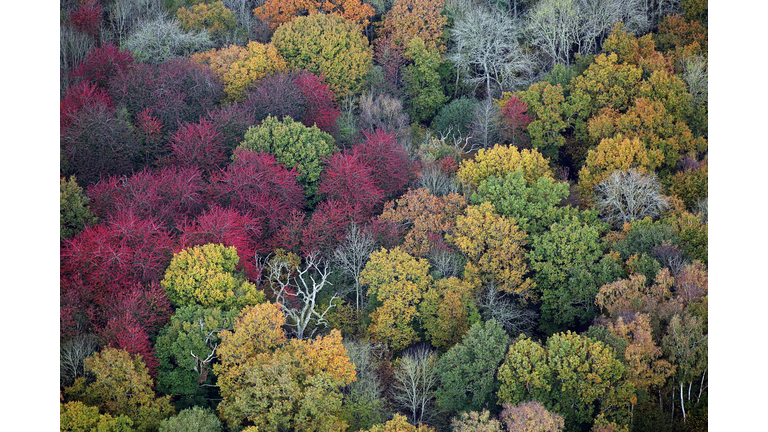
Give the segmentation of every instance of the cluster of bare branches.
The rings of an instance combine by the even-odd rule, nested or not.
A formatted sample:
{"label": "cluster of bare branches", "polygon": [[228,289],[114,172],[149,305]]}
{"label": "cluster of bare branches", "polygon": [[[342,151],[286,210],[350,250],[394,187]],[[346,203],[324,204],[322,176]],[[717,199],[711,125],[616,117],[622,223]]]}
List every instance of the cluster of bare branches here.
{"label": "cluster of bare branches", "polygon": [[655,174],[646,174],[636,169],[630,169],[625,171],[619,170],[613,172],[604,180],[594,187],[597,201],[597,207],[600,211],[603,220],[615,226],[620,226],[624,223],[649,217],[653,218],[658,216],[668,205],[666,198],[661,194],[661,186]]}

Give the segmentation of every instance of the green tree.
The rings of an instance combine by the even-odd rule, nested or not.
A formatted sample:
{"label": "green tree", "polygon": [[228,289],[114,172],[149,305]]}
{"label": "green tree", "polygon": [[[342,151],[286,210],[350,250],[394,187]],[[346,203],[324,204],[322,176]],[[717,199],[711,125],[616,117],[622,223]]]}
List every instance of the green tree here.
{"label": "green tree", "polygon": [[73,386],[65,389],[65,394],[71,400],[78,400],[114,416],[126,416],[131,419],[136,430],[141,432],[157,430],[160,422],[165,418],[172,416],[175,412],[168,396],[156,398],[152,380],[143,361],[140,356],[134,357],[124,350],[108,348],[85,360],[85,370],[95,378],[88,384],[83,377],[78,378]]}
{"label": "green tree", "polygon": [[590,321],[598,312],[594,306],[594,297],[603,281],[611,282],[622,275],[620,265],[609,258],[601,260],[604,248],[600,240],[601,235],[605,230],[605,225],[599,222],[589,224],[571,216],[551,225],[551,229],[533,239],[529,257],[537,288],[541,294],[543,330],[552,332]]}
{"label": "green tree", "polygon": [[216,358],[216,350],[221,341],[219,334],[225,330],[231,330],[237,310],[223,311],[217,307],[205,308],[199,305],[191,305],[177,309],[170,322],[159,333],[155,346],[156,355],[160,365],[158,371],[157,384],[158,390],[173,396],[176,400],[177,407],[183,407],[208,404],[207,398],[216,397],[208,392],[213,388],[214,376],[211,372]]}
{"label": "green tree", "polygon": [[494,320],[489,321],[475,323],[459,343],[446,352],[438,361],[438,374],[440,378],[440,386],[436,389],[437,405],[441,410],[454,413],[465,411],[478,411],[482,409],[493,409],[496,405],[496,394],[499,388],[499,383],[495,378],[495,372],[503,361],[511,340],[499,323]]}
{"label": "green tree", "polygon": [[372,254],[361,275],[361,282],[369,286],[368,294],[376,308],[371,315],[372,321],[369,330],[375,339],[388,343],[392,350],[399,351],[420,339],[414,327],[418,316],[418,306],[433,280],[429,273],[429,263],[424,259],[417,259],[406,253],[398,247],[392,250],[382,249]]}
{"label": "green tree", "polygon": [[221,0],[207,4],[204,2],[192,6],[189,10],[183,7],[176,11],[176,16],[185,31],[196,30],[194,31],[206,30],[211,36],[217,40],[220,45],[230,43],[235,43],[246,38],[244,32],[238,29],[235,15],[230,9],[226,8]]}
{"label": "green tree", "polygon": [[324,160],[329,157],[338,150],[332,136],[322,131],[315,126],[309,127],[288,117],[284,117],[282,121],[272,116],[268,116],[259,126],[250,127],[246,133],[244,139],[238,148],[260,152],[270,153],[275,156],[276,160],[288,169],[297,169],[299,173],[297,180],[302,186],[310,202],[316,203],[320,198],[316,197],[320,175],[324,167]]}
{"label": "green tree", "polygon": [[441,54],[434,48],[426,46],[423,39],[417,36],[410,40],[404,53],[404,58],[413,63],[403,67],[403,78],[405,86],[404,90],[410,106],[406,110],[412,121],[427,123],[432,120],[448,98],[443,92],[438,68],[442,62]]}
{"label": "green tree", "polygon": [[264,293],[257,288],[254,284],[248,281],[242,272],[236,272],[239,259],[235,247],[226,247],[220,244],[207,244],[185,249],[174,255],[161,283],[165,290],[169,300],[177,307],[182,307],[197,304],[207,307],[221,307],[227,309],[239,309],[247,305],[255,305],[265,301]]}
{"label": "green tree", "polygon": [[[674,315],[670,322],[667,331],[662,341],[662,347],[665,353],[677,367],[674,377],[676,382],[679,386],[681,407],[683,413],[684,423],[686,420],[685,402],[691,402],[691,389],[694,381],[698,381],[698,377],[706,372],[708,365],[707,361],[708,355],[708,335],[704,334],[701,319],[688,313]],[[684,388],[687,383],[687,398],[684,394]]]}
{"label": "green tree", "polygon": [[71,238],[81,231],[87,226],[95,224],[97,220],[96,216],[92,214],[88,206],[90,200],[83,193],[82,188],[78,185],[74,176],[71,176],[67,181],[64,177],[60,178],[60,240]]}
{"label": "green tree", "polygon": [[363,88],[364,82],[370,70],[372,61],[372,50],[357,24],[338,15],[319,13],[297,18],[282,25],[275,31],[272,41],[278,51],[285,59],[291,69],[305,69],[317,75],[322,75],[338,99],[360,92]]}
{"label": "green tree", "polygon": [[517,93],[520,100],[528,106],[528,114],[534,114],[534,120],[529,123],[527,128],[531,139],[531,145],[545,156],[551,158],[557,158],[559,149],[565,144],[565,138],[562,134],[569,125],[566,121],[567,116],[566,102],[563,89],[559,84],[553,85],[548,82],[543,81],[532,85],[526,90]]}
{"label": "green tree", "polygon": [[183,410],[177,415],[169,418],[162,421],[159,427],[159,432],[219,432],[223,431],[221,422],[213,411],[209,409],[196,406]]}

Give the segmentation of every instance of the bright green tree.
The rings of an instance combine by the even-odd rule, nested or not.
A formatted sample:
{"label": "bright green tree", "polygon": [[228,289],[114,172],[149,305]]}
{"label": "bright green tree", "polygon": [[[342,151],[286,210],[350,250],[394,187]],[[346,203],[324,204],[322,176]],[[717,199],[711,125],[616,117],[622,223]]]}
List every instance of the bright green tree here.
{"label": "bright green tree", "polygon": [[286,116],[281,121],[272,116],[268,116],[259,126],[249,128],[239,148],[261,152],[269,153],[275,156],[276,160],[288,169],[296,168],[299,174],[297,180],[303,187],[308,198],[312,201],[317,202],[315,198],[319,181],[320,175],[324,167],[324,160],[329,157],[338,150],[332,136],[322,131],[314,125],[309,127]]}
{"label": "bright green tree", "polygon": [[371,67],[373,52],[360,30],[359,25],[338,15],[318,13],[297,18],[282,25],[275,31],[272,42],[291,69],[305,69],[317,75],[322,75],[338,99],[360,92]]}
{"label": "bright green tree", "polygon": [[99,414],[99,408],[88,406],[79,401],[73,401],[65,404],[60,404],[60,431],[65,432],[95,431],[102,432],[133,432],[133,421],[125,415],[120,415],[114,418],[109,414]]}
{"label": "bright green tree", "polygon": [[408,44],[403,57],[413,63],[403,67],[403,78],[405,87],[406,101],[410,102],[407,111],[412,121],[425,123],[430,121],[449,98],[443,92],[438,68],[442,62],[441,56],[437,49],[426,46],[423,39],[415,36]]}
{"label": "bright green tree", "polygon": [[510,339],[499,323],[493,320],[473,324],[460,343],[454,346],[438,360],[438,373],[441,383],[436,392],[437,406],[442,410],[455,413],[466,411],[478,411],[482,409],[492,409],[496,404],[496,394],[499,388],[499,383],[495,378],[495,373],[503,360],[510,343]]}
{"label": "bright green tree", "polygon": [[227,309],[239,309],[247,305],[255,305],[265,301],[264,293],[248,280],[242,272],[237,272],[238,256],[234,246],[226,247],[220,244],[208,244],[185,249],[175,254],[166,272],[161,284],[165,289],[168,298],[175,306],[180,307],[198,304],[204,307],[221,307]]}
{"label": "bright green tree", "polygon": [[170,322],[160,331],[155,346],[156,357],[160,363],[157,379],[158,390],[175,397],[177,407],[200,405],[204,406],[208,403],[206,399],[215,382],[212,368],[216,358],[216,350],[221,340],[219,335],[222,331],[231,329],[238,310],[223,311],[217,307],[205,308],[199,305],[191,305],[177,309]]}

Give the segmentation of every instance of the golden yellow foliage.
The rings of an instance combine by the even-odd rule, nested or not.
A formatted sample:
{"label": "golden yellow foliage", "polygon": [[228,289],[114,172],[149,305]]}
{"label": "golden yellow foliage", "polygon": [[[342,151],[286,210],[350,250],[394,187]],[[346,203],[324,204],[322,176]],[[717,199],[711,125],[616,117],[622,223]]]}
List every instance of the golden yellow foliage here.
{"label": "golden yellow foliage", "polygon": [[515,146],[504,146],[496,144],[492,149],[480,149],[474,159],[469,159],[462,162],[457,173],[457,179],[476,187],[485,179],[492,176],[500,178],[519,169],[523,170],[524,178],[529,184],[544,176],[554,179],[549,163],[549,160],[536,150],[524,149],[520,152]]}
{"label": "golden yellow foliage", "polygon": [[252,10],[256,16],[263,21],[269,23],[270,30],[274,30],[282,24],[290,21],[300,15],[323,14],[335,14],[359,24],[361,30],[370,24],[369,18],[374,17],[375,11],[372,6],[359,0],[267,0],[263,5]]}

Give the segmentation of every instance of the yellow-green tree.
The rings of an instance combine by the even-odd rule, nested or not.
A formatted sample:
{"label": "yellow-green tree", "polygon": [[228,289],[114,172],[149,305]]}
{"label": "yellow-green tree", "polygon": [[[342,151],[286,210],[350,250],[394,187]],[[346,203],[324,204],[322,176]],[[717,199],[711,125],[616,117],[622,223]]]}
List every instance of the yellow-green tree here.
{"label": "yellow-green tree", "polygon": [[361,273],[361,282],[369,286],[368,294],[376,308],[371,315],[372,321],[369,330],[372,336],[379,341],[387,342],[392,350],[398,351],[419,340],[418,336],[414,328],[415,320],[418,316],[418,306],[432,282],[432,278],[429,274],[429,263],[423,259],[416,259],[398,247],[392,250],[382,249],[371,254],[370,259]]}
{"label": "yellow-green tree", "polygon": [[245,97],[246,90],[253,84],[268,75],[287,69],[286,61],[278,52],[273,44],[262,44],[252,40],[245,48],[234,45],[218,50],[213,50],[193,55],[191,59],[201,64],[209,65],[214,73],[224,84],[224,90],[228,101],[242,101]]}
{"label": "yellow-green tree", "polygon": [[175,411],[168,396],[157,398],[153,389],[153,383],[145,365],[140,356],[135,357],[124,350],[108,348],[85,359],[85,371],[95,377],[93,381],[87,384],[84,378],[78,378],[73,386],[64,390],[69,399],[83,402],[85,405],[94,407],[113,416],[126,416],[132,420],[134,428],[138,431],[155,431],[162,420],[173,415]]}
{"label": "yellow-green tree", "polygon": [[531,139],[531,145],[536,149],[548,157],[553,158],[557,157],[559,148],[565,144],[565,138],[562,134],[569,125],[566,119],[567,107],[563,89],[560,84],[554,85],[545,81],[531,85],[527,90],[518,92],[519,99],[527,105],[529,114],[534,114],[533,121],[528,124],[527,129]]}
{"label": "yellow-green tree", "polygon": [[243,273],[236,270],[239,259],[235,246],[227,247],[220,244],[207,244],[185,249],[174,255],[161,283],[165,289],[169,300],[177,307],[181,307],[198,304],[204,307],[221,307],[227,309],[238,309],[248,305],[254,305],[264,302],[265,298],[264,293],[248,280]]}
{"label": "yellow-green tree", "polygon": [[461,280],[455,277],[440,279],[425,293],[424,298],[419,307],[421,319],[426,333],[426,337],[435,348],[444,352],[460,341],[464,335],[474,323],[481,320],[473,296],[475,289],[469,282]]}
{"label": "yellow-green tree", "polygon": [[464,215],[457,216],[455,232],[447,236],[448,240],[454,243],[467,257],[468,261],[465,267],[465,279],[477,286],[491,283],[501,290],[518,295],[524,300],[533,299],[532,289],[535,283],[527,277],[528,267],[525,252],[527,233],[519,229],[514,219],[508,219],[496,214],[491,203],[485,202],[478,206],[467,206]]}
{"label": "yellow-green tree", "polygon": [[478,187],[481,181],[493,176],[503,178],[506,174],[514,172],[518,169],[522,169],[525,180],[530,184],[534,182],[540,177],[545,176],[554,180],[554,176],[550,167],[549,160],[538,151],[525,149],[519,150],[513,146],[504,146],[496,144],[492,149],[480,149],[474,159],[468,159],[462,162],[457,173],[457,179],[469,184],[474,187]]}
{"label": "yellow-green tree", "polygon": [[366,39],[361,33],[357,24],[337,15],[327,14],[314,14],[306,17],[299,17],[281,26],[275,31],[272,42],[291,69],[305,69],[323,77],[338,99],[362,91],[364,80],[370,70],[373,55]]}
{"label": "yellow-green tree", "polygon": [[131,427],[134,423],[131,419],[124,415],[113,417],[109,414],[100,414],[98,408],[87,406],[79,401],[74,401],[64,404],[60,404],[60,431],[65,432],[72,432],[89,431],[94,430],[100,432],[131,432],[135,430]]}
{"label": "yellow-green tree", "polygon": [[383,424],[374,426],[363,432],[433,432],[436,430],[430,426],[419,424],[418,427],[410,424],[405,416],[395,413],[393,419]]}

